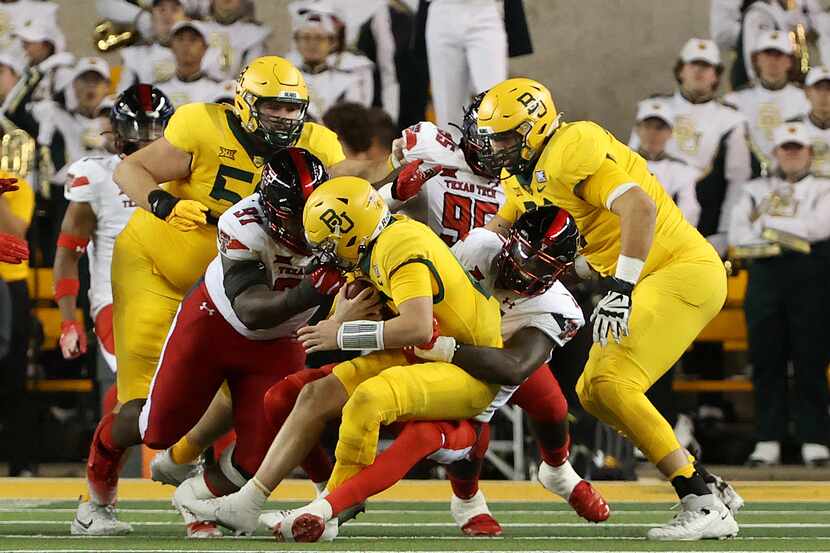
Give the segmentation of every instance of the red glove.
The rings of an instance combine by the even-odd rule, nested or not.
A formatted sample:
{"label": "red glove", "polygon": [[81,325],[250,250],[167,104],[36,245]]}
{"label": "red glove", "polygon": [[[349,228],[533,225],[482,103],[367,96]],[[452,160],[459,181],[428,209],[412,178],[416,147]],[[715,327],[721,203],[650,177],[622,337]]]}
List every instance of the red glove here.
{"label": "red glove", "polygon": [[15,184],[18,180],[17,178],[0,178],[0,195],[4,194],[3,193],[15,191],[20,188]]}
{"label": "red glove", "polygon": [[417,357],[414,352],[414,347],[427,350],[432,349],[436,341],[441,334],[441,330],[440,325],[436,318],[433,315],[433,331],[432,338],[426,343],[416,346],[407,346],[402,349],[405,357],[410,364],[423,363],[424,359]]}
{"label": "red glove", "polygon": [[419,193],[425,182],[435,176],[442,171],[443,167],[439,164],[422,171],[419,167],[423,162],[423,160],[416,160],[409,163],[398,173],[392,186],[391,193],[393,198],[400,201],[406,201]]}
{"label": "red glove", "polygon": [[[19,264],[29,258],[29,251],[27,242],[13,235],[4,233],[0,233],[0,262],[12,264]],[[0,179],[1,180],[12,180],[10,179]]]}
{"label": "red glove", "polygon": [[345,276],[337,269],[329,265],[321,265],[314,270],[310,274],[312,285],[319,293],[329,296],[336,295],[340,289],[346,282]]}
{"label": "red glove", "polygon": [[61,332],[59,344],[62,354],[65,359],[74,359],[87,352],[87,337],[86,332],[82,323],[72,320],[65,320],[61,322]]}

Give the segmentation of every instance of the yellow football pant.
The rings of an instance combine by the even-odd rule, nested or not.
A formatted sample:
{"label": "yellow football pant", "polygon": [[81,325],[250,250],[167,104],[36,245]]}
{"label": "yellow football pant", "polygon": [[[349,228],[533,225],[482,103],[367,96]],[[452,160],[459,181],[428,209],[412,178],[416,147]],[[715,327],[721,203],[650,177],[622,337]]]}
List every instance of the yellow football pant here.
{"label": "yellow football pant", "polygon": [[113,317],[116,357],[118,364],[117,378],[118,400],[122,404],[134,399],[146,398],[168,332],[182,298],[203,273],[211,259],[216,255],[216,230],[214,226],[206,226],[188,233],[179,231],[144,210],[138,209],[116,240],[112,263]]}
{"label": "yellow football pant", "polygon": [[457,366],[442,362],[431,362],[409,365],[400,351],[380,351],[339,364],[332,370],[348,393],[349,399],[343,409],[338,442],[335,453],[336,464],[328,485],[330,491],[374,461],[377,449],[379,426],[402,420],[459,420],[474,417],[483,411],[494,398],[500,386],[485,383],[474,378]]}
{"label": "yellow football pant", "polygon": [[576,385],[576,389],[583,407],[595,417],[628,436],[653,464],[680,447],[670,425],[645,396],[645,392],[676,362],[705,326],[721,309],[726,297],[726,276],[723,264],[713,249],[707,246],[694,249],[643,278],[634,289],[628,335],[618,344],[611,342],[604,348],[595,343],[591,349],[586,366]]}

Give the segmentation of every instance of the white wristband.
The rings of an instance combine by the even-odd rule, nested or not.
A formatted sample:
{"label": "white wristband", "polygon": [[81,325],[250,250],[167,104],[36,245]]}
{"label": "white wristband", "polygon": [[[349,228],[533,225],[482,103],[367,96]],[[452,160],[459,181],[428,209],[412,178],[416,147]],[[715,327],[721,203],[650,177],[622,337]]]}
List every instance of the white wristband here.
{"label": "white wristband", "polygon": [[392,197],[392,183],[387,183],[377,190],[380,196],[381,196],[388,207],[391,211],[395,211],[401,207],[405,203]]}
{"label": "white wristband", "polygon": [[388,160],[393,169],[395,169],[400,168],[402,164],[401,160],[397,159],[393,152],[389,156]]}
{"label": "white wristband", "polygon": [[638,281],[644,265],[644,261],[638,258],[629,257],[623,255],[619,255],[615,273],[615,278],[635,285]]}
{"label": "white wristband", "polygon": [[346,351],[359,351],[363,350],[376,351],[384,349],[383,331],[384,321],[379,321],[360,320],[356,321],[351,321],[342,323],[337,332],[337,342],[339,349]]}

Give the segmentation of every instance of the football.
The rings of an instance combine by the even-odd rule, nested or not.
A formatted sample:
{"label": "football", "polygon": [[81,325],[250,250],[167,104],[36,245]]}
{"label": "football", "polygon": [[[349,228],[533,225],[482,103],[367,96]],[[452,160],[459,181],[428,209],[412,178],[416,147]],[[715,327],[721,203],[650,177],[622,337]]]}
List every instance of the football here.
{"label": "football", "polygon": [[361,292],[365,289],[373,285],[368,281],[363,279],[358,279],[353,281],[346,284],[345,293],[345,297],[348,299],[353,299]]}

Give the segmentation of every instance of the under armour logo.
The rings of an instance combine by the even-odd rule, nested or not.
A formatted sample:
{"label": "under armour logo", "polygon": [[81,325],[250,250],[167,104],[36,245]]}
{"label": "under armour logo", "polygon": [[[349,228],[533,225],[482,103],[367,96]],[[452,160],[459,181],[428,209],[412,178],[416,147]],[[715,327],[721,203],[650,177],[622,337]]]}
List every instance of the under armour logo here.
{"label": "under armour logo", "polygon": [[207,302],[203,301],[198,309],[202,310],[207,311],[209,316],[213,316],[216,310],[209,307],[208,308]]}

